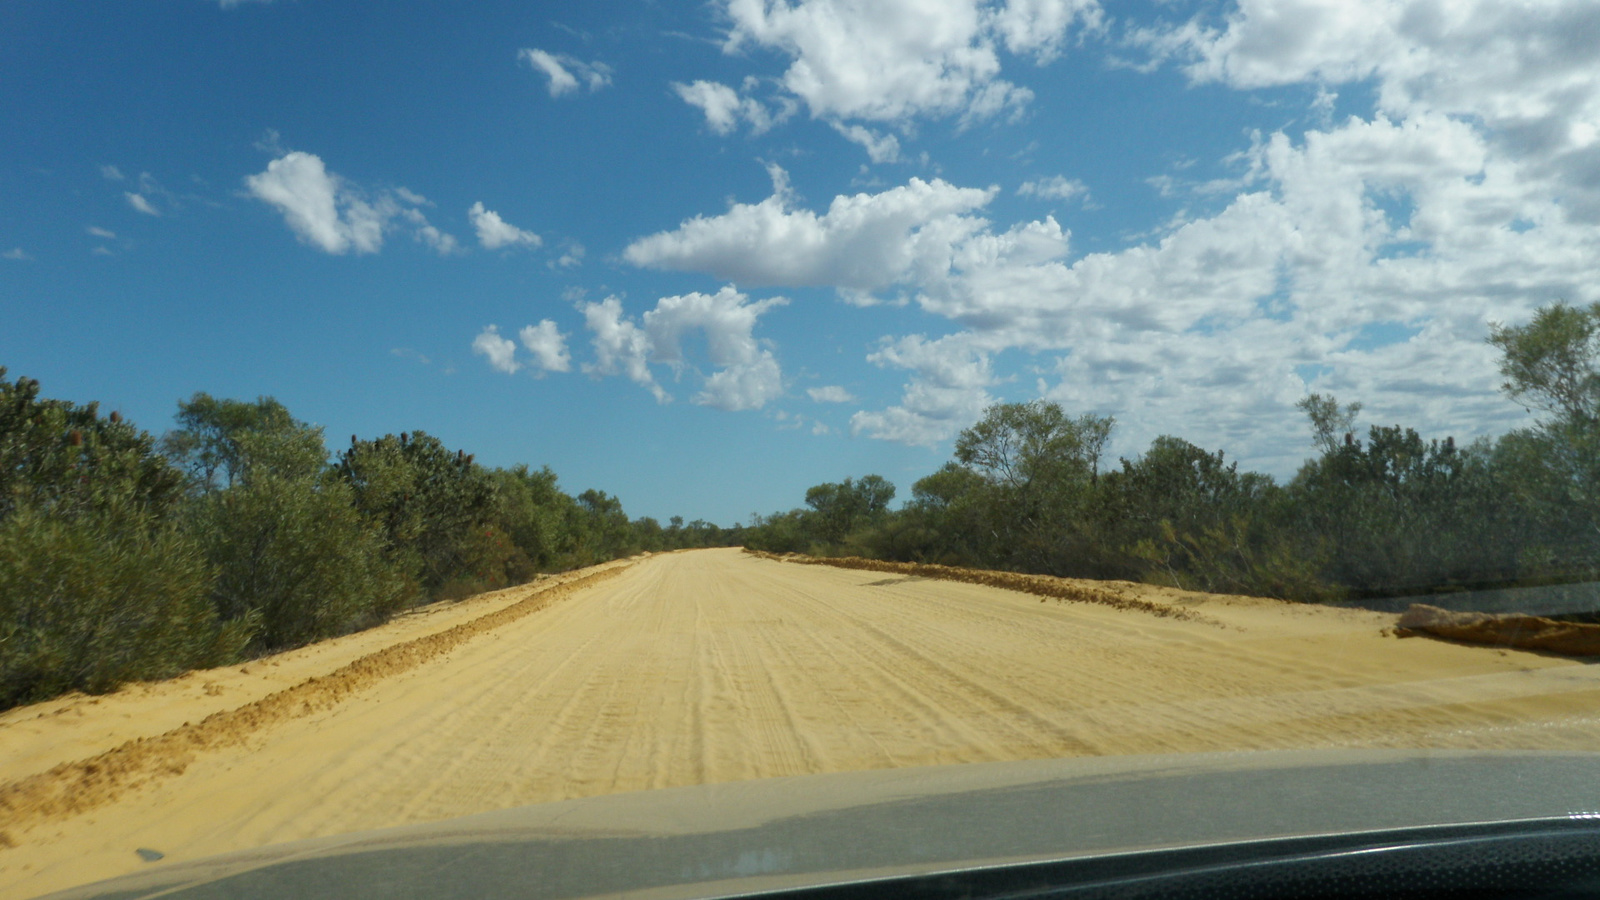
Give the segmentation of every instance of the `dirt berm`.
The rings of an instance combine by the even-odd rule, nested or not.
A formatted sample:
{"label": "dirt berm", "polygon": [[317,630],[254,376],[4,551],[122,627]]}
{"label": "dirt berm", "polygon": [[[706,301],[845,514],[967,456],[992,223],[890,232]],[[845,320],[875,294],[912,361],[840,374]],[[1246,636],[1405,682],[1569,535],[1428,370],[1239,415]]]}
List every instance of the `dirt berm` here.
{"label": "dirt berm", "polygon": [[1396,633],[1401,636],[1413,636],[1424,633],[1459,641],[1549,652],[1572,656],[1600,656],[1600,624],[1565,622],[1528,614],[1493,614],[1478,612],[1455,612],[1425,604],[1414,604],[1398,619]]}
{"label": "dirt berm", "polygon": [[1063,601],[1094,603],[1124,610],[1134,610],[1164,617],[1218,624],[1209,617],[1165,603],[1153,602],[1134,595],[1152,593],[1148,586],[1125,582],[1073,579],[996,570],[973,569],[923,563],[893,562],[857,557],[816,557],[794,553],[777,554],[747,549],[745,553],[758,558],[807,565],[820,565],[974,584],[1020,592]]}

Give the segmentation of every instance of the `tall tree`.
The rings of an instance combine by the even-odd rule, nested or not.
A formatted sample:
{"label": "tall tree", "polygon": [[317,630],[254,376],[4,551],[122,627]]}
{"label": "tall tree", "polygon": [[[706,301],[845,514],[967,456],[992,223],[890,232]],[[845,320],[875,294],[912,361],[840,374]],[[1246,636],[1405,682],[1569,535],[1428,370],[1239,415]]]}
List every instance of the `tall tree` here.
{"label": "tall tree", "polygon": [[382,619],[409,599],[403,578],[385,549],[381,533],[357,512],[351,487],[331,476],[321,428],[299,421],[277,400],[264,396],[252,402],[217,398],[201,392],[179,403],[178,428],[164,436],[163,449],[189,472],[197,495],[190,524],[218,573],[211,599],[224,620],[250,629],[254,646],[263,650],[299,645]]}
{"label": "tall tree", "polygon": [[1505,473],[1515,484],[1528,512],[1541,511],[1529,518],[1541,524],[1547,543],[1538,551],[1546,558],[1539,568],[1568,577],[1591,577],[1600,571],[1600,302],[1583,309],[1560,303],[1540,309],[1526,326],[1492,326],[1489,342],[1502,351],[1500,369],[1506,394],[1528,407],[1548,414],[1536,428],[1505,436],[1502,459],[1523,458],[1519,471]]}
{"label": "tall tree", "polygon": [[362,441],[353,436],[351,446],[339,455],[335,471],[353,489],[355,506],[381,526],[391,552],[402,561],[430,596],[463,573],[475,551],[483,527],[494,516],[495,487],[488,474],[464,451],[450,451],[439,439],[420,431]]}
{"label": "tall tree", "polygon": [[292,478],[315,477],[328,463],[322,429],[295,419],[283,405],[272,397],[260,397],[254,402],[214,398],[202,391],[179,403],[178,428],[163,437],[162,450],[188,472],[199,490],[211,491],[233,487],[260,473]]}
{"label": "tall tree", "polygon": [[525,557],[534,571],[549,571],[569,567],[575,538],[565,527],[569,511],[576,503],[558,488],[556,474],[546,466],[535,472],[525,465],[518,465],[510,469],[496,469],[490,473],[495,489],[496,522]]}
{"label": "tall tree", "polygon": [[571,524],[575,531],[582,536],[583,558],[579,564],[586,565],[631,554],[637,550],[632,527],[619,498],[595,489],[587,489],[576,497],[577,515]]}
{"label": "tall tree", "polygon": [[895,494],[895,485],[880,476],[870,473],[857,481],[847,477],[843,482],[818,484],[807,490],[804,501],[812,508],[812,529],[820,540],[832,543],[838,543],[853,531],[881,519],[886,512]]}
{"label": "tall tree", "polygon": [[1540,309],[1528,324],[1521,326],[1492,325],[1488,341],[1502,352],[1500,371],[1504,379],[1502,388],[1513,398],[1531,408],[1551,413],[1558,419],[1584,425],[1600,424],[1600,302],[1583,309],[1559,303]]}
{"label": "tall tree", "polygon": [[1314,443],[1324,454],[1334,452],[1344,436],[1353,435],[1356,417],[1362,408],[1362,404],[1358,402],[1342,406],[1334,396],[1313,393],[1296,403],[1296,407],[1304,412],[1310,421],[1314,437]]}
{"label": "tall tree", "polygon": [[1006,565],[1027,570],[1066,574],[1097,574],[1101,568],[1097,544],[1090,531],[1093,496],[1099,480],[1099,462],[1114,428],[1115,419],[1087,414],[1069,418],[1058,404],[1040,400],[1029,403],[998,404],[989,408],[979,422],[959,434],[954,447],[957,461],[979,474],[987,482],[983,505],[995,550]]}

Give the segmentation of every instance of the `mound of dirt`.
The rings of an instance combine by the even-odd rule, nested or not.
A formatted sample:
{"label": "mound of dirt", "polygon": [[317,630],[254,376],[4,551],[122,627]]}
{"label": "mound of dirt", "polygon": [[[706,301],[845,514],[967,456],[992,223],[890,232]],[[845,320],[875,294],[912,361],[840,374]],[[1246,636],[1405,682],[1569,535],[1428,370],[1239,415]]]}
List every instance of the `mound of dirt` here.
{"label": "mound of dirt", "polygon": [[0,820],[15,824],[44,817],[76,814],[113,801],[126,791],[158,778],[182,775],[200,751],[241,744],[254,733],[282,721],[326,709],[390,677],[425,664],[477,636],[536,612],[567,596],[622,573],[628,565],[599,570],[563,584],[534,589],[526,599],[440,632],[393,645],[362,657],[326,675],[315,677],[240,707],[216,713],[153,737],[134,739],[91,758],[60,764],[47,771],[0,786]]}
{"label": "mound of dirt", "polygon": [[821,565],[975,584],[1022,592],[1041,597],[1065,601],[1095,603],[1119,609],[1139,611],[1162,617],[1219,624],[1202,614],[1132,596],[1126,591],[1112,584],[994,570],[969,569],[935,564],[893,562],[855,557],[813,557],[800,554],[778,554],[746,549],[745,553],[759,558],[810,565]]}
{"label": "mound of dirt", "polygon": [[1398,620],[1396,633],[1402,637],[1430,634],[1454,640],[1579,656],[1600,655],[1600,624],[1564,622],[1538,616],[1522,614],[1493,614],[1477,612],[1455,612],[1424,604],[1413,604]]}

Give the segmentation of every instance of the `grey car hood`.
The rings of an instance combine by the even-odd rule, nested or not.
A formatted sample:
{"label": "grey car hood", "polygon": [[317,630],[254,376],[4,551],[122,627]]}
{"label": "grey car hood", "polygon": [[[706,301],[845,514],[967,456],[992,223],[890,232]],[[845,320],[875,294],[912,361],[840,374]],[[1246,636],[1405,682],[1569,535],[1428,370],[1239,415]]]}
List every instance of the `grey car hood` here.
{"label": "grey car hood", "polygon": [[156,862],[145,872],[51,895],[58,898],[476,897],[499,896],[558,898],[624,895],[642,898],[710,897],[956,868],[1269,839],[1497,821],[1600,816],[1600,754],[1510,752],[1295,751],[1047,760],[869,771],[667,789],[536,805],[439,822],[293,843],[184,863]]}

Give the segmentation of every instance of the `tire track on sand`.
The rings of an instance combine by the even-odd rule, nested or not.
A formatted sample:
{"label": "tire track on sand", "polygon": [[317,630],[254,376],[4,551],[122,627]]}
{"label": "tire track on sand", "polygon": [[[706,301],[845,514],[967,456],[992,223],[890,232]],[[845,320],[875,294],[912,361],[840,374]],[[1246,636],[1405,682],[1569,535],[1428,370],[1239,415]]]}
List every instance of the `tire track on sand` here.
{"label": "tire track on sand", "polygon": [[584,588],[610,578],[631,567],[631,562],[540,590],[525,599],[437,633],[420,637],[368,654],[328,674],[312,678],[235,709],[215,713],[196,723],[188,723],[156,736],[132,740],[103,753],[0,786],[0,819],[13,827],[28,825],[40,819],[74,815],[114,801],[127,791],[164,777],[181,775],[200,752],[241,744],[251,734],[288,720],[333,707],[361,690],[428,662],[479,635],[522,618]]}

